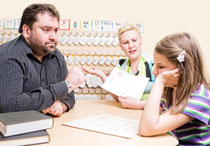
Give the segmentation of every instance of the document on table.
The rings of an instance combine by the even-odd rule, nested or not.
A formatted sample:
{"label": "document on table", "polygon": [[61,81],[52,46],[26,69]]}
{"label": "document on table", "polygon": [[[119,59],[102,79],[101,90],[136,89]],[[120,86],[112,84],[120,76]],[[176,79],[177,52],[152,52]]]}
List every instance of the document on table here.
{"label": "document on table", "polygon": [[130,74],[118,68],[114,68],[110,75],[108,77],[105,81],[103,85],[102,84],[102,88],[118,96],[125,96],[134,98],[138,100],[140,100],[144,91],[146,86],[149,79],[150,78],[145,77],[137,76]]}
{"label": "document on table", "polygon": [[101,114],[103,115],[90,115],[86,117],[76,120],[66,123],[64,123],[64,125],[74,127],[88,130],[93,131],[99,132],[111,135],[113,135],[126,138],[131,138],[137,135],[138,133],[138,127],[139,121],[137,120],[135,120],[124,118],[119,117],[106,114]]}

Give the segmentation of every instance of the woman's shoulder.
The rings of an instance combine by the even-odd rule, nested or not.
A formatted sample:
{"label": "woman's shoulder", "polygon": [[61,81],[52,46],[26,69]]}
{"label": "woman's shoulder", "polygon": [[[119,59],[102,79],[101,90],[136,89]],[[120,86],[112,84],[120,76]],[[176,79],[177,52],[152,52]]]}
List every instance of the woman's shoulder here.
{"label": "woman's shoulder", "polygon": [[122,58],[118,60],[119,65],[121,66],[126,62],[126,58]]}
{"label": "woman's shoulder", "polygon": [[152,63],[153,61],[153,59],[152,54],[147,54],[149,53],[142,52],[142,58],[149,63]]}

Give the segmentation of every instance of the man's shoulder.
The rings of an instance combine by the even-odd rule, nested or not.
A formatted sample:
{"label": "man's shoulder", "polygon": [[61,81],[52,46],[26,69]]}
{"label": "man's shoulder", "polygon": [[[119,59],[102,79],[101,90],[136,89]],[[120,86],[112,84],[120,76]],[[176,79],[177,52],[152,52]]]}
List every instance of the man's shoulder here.
{"label": "man's shoulder", "polygon": [[5,43],[1,45],[0,46],[0,54],[4,54],[7,55],[5,54],[16,55],[18,53],[18,49],[17,49],[20,45],[19,37],[15,38],[15,39]]}
{"label": "man's shoulder", "polygon": [[66,64],[64,57],[64,56],[61,51],[57,48],[56,48],[52,55],[55,56],[52,58],[56,59],[56,62],[62,66],[64,65],[62,64]]}
{"label": "man's shoulder", "polygon": [[58,56],[62,56],[63,55],[59,49],[57,47],[54,52],[54,55]]}
{"label": "man's shoulder", "polygon": [[54,57],[55,55],[57,59],[58,57],[59,60],[63,60],[64,58],[64,57],[61,51],[60,51],[57,47],[53,53]]}
{"label": "man's shoulder", "polygon": [[4,59],[4,61],[8,60],[7,61],[11,60],[21,62],[25,59],[23,59],[26,53],[24,50],[21,49],[24,47],[22,43],[21,42],[19,37],[18,37],[16,38],[15,39],[1,45],[0,46],[0,60],[3,61]]}

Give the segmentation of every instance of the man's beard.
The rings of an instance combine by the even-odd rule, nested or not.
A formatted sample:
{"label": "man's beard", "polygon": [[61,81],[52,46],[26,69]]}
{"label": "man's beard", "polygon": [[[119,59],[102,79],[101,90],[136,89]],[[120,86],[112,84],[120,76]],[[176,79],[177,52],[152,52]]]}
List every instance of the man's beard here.
{"label": "man's beard", "polygon": [[[32,49],[34,53],[40,56],[44,56],[53,52],[54,52],[55,48],[56,48],[56,44],[54,45],[47,45],[49,46],[45,45],[41,45],[37,39],[31,38],[29,41],[30,44],[29,44]],[[51,51],[52,49],[53,51]]]}
{"label": "man's beard", "polygon": [[[32,43],[31,42],[30,46],[35,54],[39,55],[40,56],[44,56],[51,53],[55,50],[55,46],[52,48],[54,48],[52,52],[51,49],[46,46],[37,45]],[[51,48],[53,47],[51,46],[50,46]]]}
{"label": "man's beard", "polygon": [[[42,46],[43,49],[40,49],[44,52],[42,53],[49,54],[53,52],[53,51],[52,51],[48,48],[46,46]],[[53,46],[49,46],[49,47],[54,49],[52,50],[55,50],[56,46],[57,45]]]}

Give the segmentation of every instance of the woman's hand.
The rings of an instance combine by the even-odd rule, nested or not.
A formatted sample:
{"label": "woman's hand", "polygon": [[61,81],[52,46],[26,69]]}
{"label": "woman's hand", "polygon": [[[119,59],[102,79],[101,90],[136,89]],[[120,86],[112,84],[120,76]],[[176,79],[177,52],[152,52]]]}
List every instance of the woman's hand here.
{"label": "woman's hand", "polygon": [[99,77],[100,77],[103,82],[106,80],[107,76],[108,75],[104,75],[106,74],[101,70],[97,70],[96,68],[92,67],[92,69],[90,69],[82,67],[83,71],[90,74],[95,75]]}

